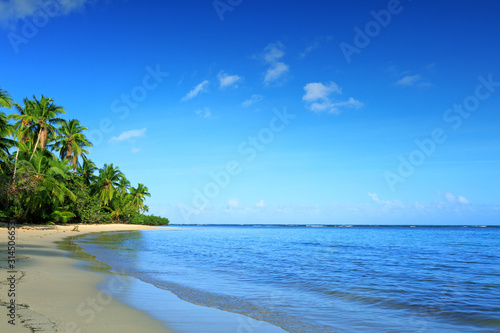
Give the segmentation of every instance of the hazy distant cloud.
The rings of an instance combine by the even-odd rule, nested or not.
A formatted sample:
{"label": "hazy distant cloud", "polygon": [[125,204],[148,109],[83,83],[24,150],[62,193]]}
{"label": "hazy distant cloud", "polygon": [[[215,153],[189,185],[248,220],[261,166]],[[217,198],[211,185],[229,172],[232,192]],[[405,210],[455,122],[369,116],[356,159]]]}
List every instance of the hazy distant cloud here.
{"label": "hazy distant cloud", "polygon": [[333,37],[331,36],[322,36],[324,37],[319,37],[315,38],[313,42],[308,45],[302,53],[300,53],[299,58],[301,59],[305,58],[308,54],[317,49],[320,48],[321,44],[326,41],[327,42],[333,40]]}
{"label": "hazy distant cloud", "polygon": [[462,196],[456,196],[451,193],[447,192],[444,196],[447,201],[451,203],[457,203],[466,205],[470,203],[469,200]]}
{"label": "hazy distant cloud", "polygon": [[397,85],[408,86],[413,86],[417,84],[417,83],[421,83],[423,79],[421,75],[417,74],[415,75],[407,75],[402,78],[396,82]]}
{"label": "hazy distant cloud", "polygon": [[264,82],[267,85],[279,80],[289,71],[289,66],[282,61],[278,61],[285,55],[284,51],[284,47],[281,42],[277,42],[268,44],[265,48],[263,57],[265,62],[270,65],[265,75]]}
{"label": "hazy distant cloud", "polygon": [[260,199],[257,203],[256,201],[255,207],[259,208],[263,208],[266,207],[266,204],[263,199]]}
{"label": "hazy distant cloud", "polygon": [[211,116],[211,112],[209,108],[207,107],[202,110],[196,110],[195,113],[196,114],[202,118],[207,118]]}
{"label": "hazy distant cloud", "polygon": [[275,43],[271,43],[267,45],[264,49],[264,60],[268,63],[273,63],[280,59],[284,56],[284,47],[282,43],[281,42],[277,42]]}
{"label": "hazy distant cloud", "polygon": [[434,62],[432,63],[431,63],[425,66],[425,70],[426,70],[431,73],[434,73],[436,70],[436,63]]}
{"label": "hazy distant cloud", "polygon": [[[400,209],[405,208],[405,205],[401,202],[397,200],[381,200],[376,193],[372,193],[368,192],[368,194],[372,199],[375,203],[382,206],[387,209]],[[418,207],[418,202],[417,205]]]}
{"label": "hazy distant cloud", "polygon": [[379,199],[377,194],[375,193],[370,193],[369,191],[368,195],[376,202],[380,202],[380,199]]}
{"label": "hazy distant cloud", "polygon": [[[420,74],[412,74],[410,70],[402,70],[395,64],[390,63],[385,67],[385,71],[391,75],[396,81],[396,85],[407,87],[428,87],[433,86],[426,77]],[[435,63],[432,63],[423,67],[423,70],[428,73],[434,73]]]}
{"label": "hazy distant cloud", "polygon": [[462,204],[469,204],[470,202],[469,200],[462,196],[458,196],[458,202]]}
{"label": "hazy distant cloud", "polygon": [[239,199],[235,198],[233,198],[228,200],[227,201],[227,207],[230,208],[239,208],[240,206],[240,204]]}
{"label": "hazy distant cloud", "polygon": [[230,75],[221,71],[218,75],[219,82],[220,84],[220,88],[223,89],[231,86],[234,85],[237,87],[237,83],[243,79],[240,76],[236,75]]}
{"label": "hazy distant cloud", "polygon": [[259,95],[253,94],[249,99],[244,101],[242,104],[243,107],[248,107],[263,100],[265,98],[261,95]]}
{"label": "hazy distant cloud", "polygon": [[[233,221],[243,217],[245,220],[262,221],[268,220],[270,216],[277,215],[285,217],[288,222],[300,224],[308,220],[308,224],[323,223],[330,223],[334,221],[345,224],[352,224],[359,223],[360,219],[373,221],[373,224],[385,225],[390,224],[400,224],[404,217],[404,223],[415,225],[436,224],[447,225],[454,224],[469,223],[478,219],[482,219],[481,224],[495,224],[495,218],[500,211],[500,205],[448,204],[446,200],[434,201],[414,201],[404,202],[397,200],[385,200],[375,193],[369,193],[365,198],[367,202],[352,204],[344,204],[335,202],[321,205],[302,203],[279,205],[271,205],[261,199],[253,201],[251,205],[247,206],[239,199],[234,198],[227,200],[221,205],[208,208],[196,206],[200,210],[208,214],[213,213],[217,220],[222,216],[229,218]],[[178,208],[185,205],[178,204]],[[444,193],[439,195],[444,197]]]}
{"label": "hazy distant cloud", "polygon": [[145,128],[138,130],[136,129],[128,131],[122,133],[117,137],[112,137],[109,142],[118,142],[132,139],[133,138],[140,137],[144,137],[146,132],[146,128]]}
{"label": "hazy distant cloud", "polygon": [[445,198],[448,202],[453,203],[457,202],[456,201],[456,199],[454,195],[448,192],[448,193],[445,194]]}
{"label": "hazy distant cloud", "polygon": [[389,63],[385,65],[385,72],[389,73],[392,76],[398,76],[402,75],[399,71],[398,66],[394,64],[391,62],[389,62]]}
{"label": "hazy distant cloud", "polygon": [[306,48],[299,56],[299,58],[303,59],[304,58],[311,52],[316,49],[319,48],[319,43],[320,42],[316,41],[314,42],[308,46]]}
{"label": "hazy distant cloud", "polygon": [[131,148],[132,153],[138,153],[142,150],[138,148],[133,148],[135,147]]}
{"label": "hazy distant cloud", "polygon": [[345,101],[333,101],[331,95],[336,94],[340,95],[342,94],[341,90],[336,83],[332,82],[326,85],[322,83],[315,82],[309,83],[304,87],[305,93],[302,99],[307,103],[307,108],[314,112],[326,112],[335,114],[339,114],[343,108],[362,108],[363,103],[351,97]]}
{"label": "hazy distant cloud", "polygon": [[268,84],[279,79],[286,73],[289,71],[289,66],[282,62],[278,62],[274,64],[267,70],[264,80],[265,83]]}
{"label": "hazy distant cloud", "polygon": [[4,25],[12,24],[13,26],[19,20],[33,15],[40,11],[40,13],[50,12],[51,17],[66,15],[76,10],[83,8],[86,3],[91,1],[89,0],[55,0],[51,1],[35,0],[2,0],[0,3],[0,23]]}
{"label": "hazy distant cloud", "polygon": [[181,99],[181,101],[186,101],[191,99],[195,97],[201,93],[207,91],[207,87],[209,83],[209,81],[207,80],[205,80],[199,84],[192,89],[188,94]]}

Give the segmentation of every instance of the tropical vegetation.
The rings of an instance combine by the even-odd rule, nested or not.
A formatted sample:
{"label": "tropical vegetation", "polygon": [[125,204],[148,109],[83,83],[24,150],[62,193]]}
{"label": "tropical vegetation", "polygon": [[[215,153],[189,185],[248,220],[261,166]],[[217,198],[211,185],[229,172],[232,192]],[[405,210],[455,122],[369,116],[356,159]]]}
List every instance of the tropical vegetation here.
{"label": "tropical vegetation", "polygon": [[89,158],[89,149],[92,145],[85,135],[86,128],[76,119],[67,120],[61,117],[66,113],[64,108],[56,104],[53,99],[43,96],[24,99],[22,104],[16,103],[7,91],[0,87],[0,219],[7,220],[14,219],[22,223],[122,223],[164,225],[169,223],[167,218],[145,214],[150,209],[145,203],[146,198],[151,196],[147,187],[142,183],[133,188],[130,182],[119,168],[113,164],[106,164],[100,169]]}

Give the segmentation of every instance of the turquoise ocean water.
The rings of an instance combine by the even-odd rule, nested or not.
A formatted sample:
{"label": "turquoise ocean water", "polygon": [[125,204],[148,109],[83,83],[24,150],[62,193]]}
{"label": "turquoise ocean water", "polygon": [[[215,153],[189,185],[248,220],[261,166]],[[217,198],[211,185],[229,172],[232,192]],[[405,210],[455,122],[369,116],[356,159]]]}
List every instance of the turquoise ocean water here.
{"label": "turquoise ocean water", "polygon": [[[290,332],[500,332],[500,227],[365,227],[285,226],[183,226],[176,229],[155,230],[87,235],[77,241],[81,248],[118,271],[140,279],[152,288],[166,289],[183,299],[193,303],[238,313],[274,324]],[[241,332],[259,332],[259,329],[239,328]]]}

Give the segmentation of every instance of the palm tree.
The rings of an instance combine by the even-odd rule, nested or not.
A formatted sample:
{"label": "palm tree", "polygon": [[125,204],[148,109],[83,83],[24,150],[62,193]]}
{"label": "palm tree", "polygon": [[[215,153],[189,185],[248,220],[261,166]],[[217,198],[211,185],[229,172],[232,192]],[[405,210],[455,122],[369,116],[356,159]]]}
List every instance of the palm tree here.
{"label": "palm tree", "polygon": [[18,139],[17,145],[17,149],[15,159],[14,171],[13,176],[14,180],[16,175],[18,156],[19,158],[20,147],[23,147],[24,150],[27,150],[28,145],[34,142],[28,140],[33,139],[36,129],[36,117],[34,113],[33,106],[32,102],[28,99],[26,97],[23,101],[24,106],[22,108],[18,103],[14,104],[16,109],[19,114],[13,114],[8,116],[8,119],[13,119],[17,121],[13,126],[14,132],[14,137]]}
{"label": "palm tree", "polygon": [[150,193],[148,192],[148,188],[142,184],[139,183],[137,187],[138,188],[132,188],[130,192],[130,193],[132,197],[132,203],[136,209],[137,210],[139,210],[143,208],[144,204],[145,196],[151,197]]}
{"label": "palm tree", "polygon": [[119,222],[121,217],[125,215],[129,215],[135,213],[136,210],[133,204],[131,195],[127,193],[126,195],[122,196],[116,195],[110,203],[109,207],[104,207],[111,213],[111,217],[116,221]]}
{"label": "palm tree", "polygon": [[0,107],[11,108],[11,106],[15,103],[12,99],[8,93],[8,92],[1,88],[0,89]]}
{"label": "palm tree", "polygon": [[98,195],[104,206],[108,206],[109,202],[113,199],[115,193],[120,186],[121,179],[125,177],[118,167],[114,167],[113,164],[108,165],[106,163],[103,168],[99,170],[100,172],[98,177],[97,186]]}
{"label": "palm tree", "polygon": [[15,145],[15,141],[11,139],[7,138],[13,134],[13,128],[8,123],[7,118],[3,112],[0,112],[0,159],[3,160],[7,159],[9,155],[9,149]]}
{"label": "palm tree", "polygon": [[88,141],[86,137],[82,132],[89,129],[86,127],[82,127],[79,121],[75,119],[61,122],[59,130],[60,137],[56,139],[55,148],[60,151],[60,156],[61,160],[65,159],[72,164],[72,168],[76,169],[78,163],[78,159],[83,153],[88,154],[88,151],[83,148],[88,147],[92,147],[92,144]]}
{"label": "palm tree", "polygon": [[36,126],[37,138],[31,159],[39,144],[40,146],[40,150],[44,151],[49,133],[53,135],[58,132],[54,125],[62,122],[63,119],[56,117],[60,114],[66,113],[63,107],[58,106],[53,103],[53,99],[44,97],[43,94],[39,100],[33,95],[34,100],[30,101],[32,114],[35,126]]}
{"label": "palm tree", "polygon": [[123,197],[126,193],[127,195],[130,188],[131,188],[131,184],[129,180],[125,178],[121,178],[123,179],[120,179],[118,191],[120,192],[120,196],[122,196]]}
{"label": "palm tree", "polygon": [[13,119],[17,121],[13,126],[16,131],[16,136],[22,143],[26,144],[30,138],[34,135],[36,127],[35,125],[36,119],[33,109],[31,101],[26,98],[23,101],[24,106],[23,107],[18,104],[14,104],[16,111],[17,109],[18,114],[13,114],[8,116],[8,119]]}
{"label": "palm tree", "polygon": [[9,151],[11,147],[15,146],[16,142],[13,140],[8,138],[13,132],[12,127],[8,124],[6,116],[0,111],[0,173],[4,173],[2,165],[8,161],[10,157],[10,153]]}
{"label": "palm tree", "polygon": [[53,154],[47,151],[36,151],[31,160],[19,160],[20,169],[26,176],[33,185],[34,190],[32,194],[25,197],[23,202],[24,208],[23,219],[31,212],[39,217],[45,218],[49,217],[51,213],[64,203],[66,197],[74,201],[76,197],[66,186],[66,180],[68,177],[68,172],[69,166],[65,163],[56,158]]}
{"label": "palm tree", "polygon": [[97,178],[94,173],[97,169],[97,168],[93,162],[84,156],[82,160],[82,163],[77,168],[78,175],[80,176],[84,183],[84,184],[88,186],[93,183],[97,180]]}
{"label": "palm tree", "polygon": [[[13,128],[8,123],[6,115],[2,112],[0,112],[0,160],[6,161],[10,157],[9,149],[15,145],[15,140],[7,138],[13,134]],[[14,102],[8,93],[0,87],[0,108],[2,107],[11,108]],[[2,168],[0,165],[0,172],[2,172]]]}

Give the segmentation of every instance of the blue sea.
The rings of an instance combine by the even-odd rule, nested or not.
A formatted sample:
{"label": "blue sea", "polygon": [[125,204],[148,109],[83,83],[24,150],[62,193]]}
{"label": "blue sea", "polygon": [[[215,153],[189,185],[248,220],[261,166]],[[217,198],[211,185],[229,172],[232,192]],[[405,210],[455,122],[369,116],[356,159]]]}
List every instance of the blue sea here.
{"label": "blue sea", "polygon": [[[151,288],[158,290],[157,297],[167,290],[188,302],[240,314],[269,323],[291,332],[500,332],[500,227],[459,226],[455,227],[363,226],[258,226],[180,226],[176,228],[113,233],[91,234],[76,240],[81,248],[117,271],[135,277]],[[144,310],[155,311],[142,301]]]}

